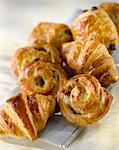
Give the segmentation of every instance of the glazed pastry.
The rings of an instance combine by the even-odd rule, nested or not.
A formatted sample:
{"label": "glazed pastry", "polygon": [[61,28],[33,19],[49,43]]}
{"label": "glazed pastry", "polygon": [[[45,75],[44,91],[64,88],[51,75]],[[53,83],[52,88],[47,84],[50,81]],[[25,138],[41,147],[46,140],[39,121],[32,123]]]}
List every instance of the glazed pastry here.
{"label": "glazed pastry", "polygon": [[84,44],[78,41],[71,42],[63,44],[62,50],[62,54],[70,68],[71,68],[78,74],[87,73],[85,74],[90,74],[94,76],[99,79],[100,83],[104,86],[107,86],[114,82],[118,79],[118,74],[114,61],[112,57],[109,53],[105,45],[101,43],[98,41],[97,41],[92,40],[88,41]]}
{"label": "glazed pastry", "polygon": [[81,14],[75,19],[72,25],[72,31],[73,37],[74,39],[79,41],[83,43],[84,43],[88,40],[92,40],[95,39],[100,41],[105,44],[108,49],[112,47],[111,45],[115,46],[116,45],[118,44],[118,33],[116,28],[110,17],[108,15],[102,8],[92,7],[92,9]]}
{"label": "glazed pastry", "polygon": [[18,81],[19,81],[19,86],[23,92],[24,93],[28,94],[26,95],[35,94],[43,94],[45,95],[50,94],[55,96],[57,92],[58,91],[60,86],[65,83],[67,78],[66,74],[62,68],[58,65],[57,65],[50,63],[35,61],[37,62],[32,63],[30,66],[26,67],[24,71],[20,74]]}
{"label": "glazed pastry", "polygon": [[31,42],[35,42],[37,38],[38,39],[41,39],[47,42],[48,43],[50,43],[54,45],[59,49],[60,49],[62,44],[64,43],[72,40],[72,35],[70,30],[68,26],[64,24],[54,23],[48,23],[43,22],[39,24],[38,24],[33,30],[31,34],[30,39]]}
{"label": "glazed pastry", "polygon": [[101,87],[101,86],[98,80],[94,77],[90,75],[84,74],[83,75],[79,75],[75,76],[66,82],[66,84],[59,89],[58,96],[57,96],[60,108],[60,110],[65,118],[70,122],[78,126],[87,126],[91,125],[95,123],[100,119],[108,112],[110,105],[112,101],[112,95],[108,92],[106,88]]}
{"label": "glazed pastry", "polygon": [[110,16],[116,27],[118,32],[118,36],[119,34],[119,4],[117,3],[104,3],[99,6],[102,7],[108,14]]}
{"label": "glazed pastry", "polygon": [[59,51],[54,46],[50,44],[42,43],[40,39],[39,41],[39,45],[35,45],[29,46],[22,48],[18,49],[15,54],[12,61],[12,68],[15,74],[18,76],[23,69],[27,66],[31,64],[32,62],[37,60],[46,62],[50,62],[54,63],[61,64],[62,61],[60,55]]}
{"label": "glazed pastry", "polygon": [[6,102],[4,106],[0,111],[0,136],[7,136],[11,137],[20,138],[26,137],[30,139],[31,140],[35,140],[37,137],[37,133],[43,129],[46,125],[48,119],[54,111],[55,107],[55,102],[54,98],[50,95],[46,96],[39,94],[35,94],[28,96],[24,98],[23,97],[21,94],[18,94],[18,95],[11,98]]}

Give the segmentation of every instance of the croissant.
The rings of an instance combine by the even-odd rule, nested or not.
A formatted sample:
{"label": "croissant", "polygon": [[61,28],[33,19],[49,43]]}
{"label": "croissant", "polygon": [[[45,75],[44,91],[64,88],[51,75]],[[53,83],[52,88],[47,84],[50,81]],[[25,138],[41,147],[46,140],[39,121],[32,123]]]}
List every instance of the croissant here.
{"label": "croissant", "polygon": [[33,30],[30,36],[30,40],[31,42],[35,42],[37,38],[38,39],[41,39],[47,42],[48,43],[50,43],[54,45],[59,49],[60,49],[62,44],[64,43],[72,40],[72,35],[70,30],[68,26],[64,24],[54,23],[52,23],[42,22],[38,24]]}
{"label": "croissant", "polygon": [[40,39],[39,41],[39,45],[26,46],[26,47],[18,49],[13,57],[12,62],[12,69],[14,73],[18,76],[23,70],[26,66],[30,65],[32,62],[37,60],[46,62],[50,62],[58,64],[61,64],[62,60],[59,52],[54,46],[50,44],[46,44],[46,43],[41,41]]}
{"label": "croissant", "polygon": [[101,86],[98,80],[94,77],[90,75],[84,74],[80,75],[75,76],[69,80],[67,81],[65,85],[61,87],[57,95],[58,103],[59,101],[60,110],[65,118],[70,122],[78,126],[88,126],[95,123],[100,119],[108,112],[110,105],[112,101],[112,96],[108,91],[106,88],[101,87]]}
{"label": "croissant", "polygon": [[114,82],[118,79],[118,72],[115,66],[115,65],[114,61],[112,57],[109,53],[105,45],[104,44],[94,40],[90,40],[83,44],[78,41],[70,42],[63,44],[62,49],[62,54],[70,68],[71,68],[78,74],[87,73],[85,74],[90,74],[94,76],[99,79],[100,83],[104,86],[107,86]]}
{"label": "croissant", "polygon": [[76,18],[72,24],[71,30],[72,30],[73,37],[74,39],[79,41],[83,43],[90,39],[96,40],[94,39],[98,40],[106,45],[107,48],[111,50],[112,46],[114,50],[114,46],[118,44],[118,34],[115,26],[111,19],[106,12],[102,8],[92,7],[92,9],[81,14]]}
{"label": "croissant", "polygon": [[108,14],[110,16],[116,27],[118,32],[118,36],[119,34],[119,4],[117,3],[104,3],[99,6],[102,7]]}
{"label": "croissant", "polygon": [[31,140],[35,140],[37,137],[37,133],[43,129],[46,125],[48,119],[54,111],[55,107],[55,102],[54,98],[50,95],[46,96],[39,94],[34,94],[29,96],[23,97],[21,93],[11,98],[6,102],[4,106],[0,111],[0,136],[6,136],[18,138],[28,137]]}
{"label": "croissant", "polygon": [[64,70],[58,65],[50,63],[46,62],[48,63],[38,61],[34,61],[30,66],[26,67],[22,73],[20,75],[18,79],[20,89],[25,93],[28,95],[35,94],[42,94],[46,95],[48,94],[53,95],[55,96],[57,92],[58,91],[60,86],[66,82],[67,78],[67,76]]}

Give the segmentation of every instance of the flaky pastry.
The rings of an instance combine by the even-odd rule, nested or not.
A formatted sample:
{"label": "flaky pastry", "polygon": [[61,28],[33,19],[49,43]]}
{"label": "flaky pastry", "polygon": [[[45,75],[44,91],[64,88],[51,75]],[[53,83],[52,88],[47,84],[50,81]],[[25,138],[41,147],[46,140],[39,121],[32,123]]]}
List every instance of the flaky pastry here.
{"label": "flaky pastry", "polygon": [[102,7],[108,14],[110,16],[116,27],[118,32],[118,36],[119,34],[119,4],[117,3],[104,3],[99,6]]}
{"label": "flaky pastry", "polygon": [[50,95],[46,96],[39,94],[34,94],[24,97],[23,97],[21,93],[17,95],[13,97],[12,97],[8,100],[0,111],[0,136],[5,136],[17,138],[21,138],[26,137],[30,139],[31,140],[35,140],[37,137],[37,133],[43,129],[46,125],[48,119],[54,111],[55,109],[55,99]]}
{"label": "flaky pastry", "polygon": [[59,103],[60,109],[64,117],[70,122],[78,126],[87,126],[91,125],[95,123],[100,119],[108,112],[110,105],[112,101],[112,96],[108,91],[106,88],[101,87],[101,86],[98,80],[93,76],[85,74],[81,75],[79,75],[75,76],[69,80],[67,81],[65,85],[61,87],[58,93],[57,98]]}
{"label": "flaky pastry", "polygon": [[90,39],[91,40],[98,40],[106,45],[107,48],[109,49],[114,46],[118,44],[118,33],[116,28],[114,24],[109,16],[105,11],[103,8],[100,8],[92,7],[92,9],[85,12],[81,14],[76,18],[72,24],[72,28],[71,28],[73,36],[74,39],[79,41],[83,43]]}
{"label": "flaky pastry", "polygon": [[33,44],[37,39],[41,39],[47,42],[48,43],[50,43],[54,45],[59,49],[60,49],[62,44],[64,43],[72,40],[72,35],[70,30],[68,26],[64,24],[58,23],[54,23],[42,22],[38,24],[33,30],[30,37],[30,40]]}
{"label": "flaky pastry", "polygon": [[67,77],[65,71],[58,65],[50,63],[35,61],[30,66],[26,67],[22,73],[20,75],[18,79],[20,89],[25,93],[28,95],[33,94],[42,94],[46,95],[50,94],[55,96],[57,92],[58,91],[60,86],[66,82]]}
{"label": "flaky pastry", "polygon": [[98,79],[103,86],[107,86],[116,81],[117,81],[118,77],[118,72],[115,65],[114,61],[112,57],[109,53],[105,45],[104,44],[99,42],[99,41],[90,40],[85,43],[85,44],[81,42],[78,41],[70,42],[63,44],[62,50],[62,54],[70,68],[71,68],[78,74],[84,73],[93,75],[94,76]]}
{"label": "flaky pastry", "polygon": [[57,49],[57,48],[50,44],[46,44],[46,43],[41,41],[40,39],[39,41],[39,45],[35,45],[37,44],[30,46],[28,46],[18,49],[15,53],[12,60],[12,68],[15,74],[18,76],[26,66],[30,65],[33,61],[37,61],[37,60],[46,62],[50,62],[58,64],[61,64],[62,60],[59,52]]}

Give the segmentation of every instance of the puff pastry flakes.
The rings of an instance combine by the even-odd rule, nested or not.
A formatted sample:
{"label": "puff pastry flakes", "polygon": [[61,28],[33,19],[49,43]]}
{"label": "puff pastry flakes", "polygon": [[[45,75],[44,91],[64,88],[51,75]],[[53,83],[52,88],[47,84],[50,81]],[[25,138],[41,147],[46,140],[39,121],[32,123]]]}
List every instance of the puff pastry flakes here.
{"label": "puff pastry flakes", "polygon": [[21,94],[19,94],[16,96],[11,98],[6,102],[4,106],[0,111],[0,136],[6,136],[18,138],[27,137],[31,140],[35,140],[37,137],[37,133],[43,129],[46,125],[48,119],[52,114],[54,112],[55,106],[55,102],[54,98],[50,95],[46,96],[39,94],[35,94],[28,96],[24,98]]}
{"label": "puff pastry flakes", "polygon": [[59,49],[60,49],[62,44],[64,43],[72,40],[72,35],[70,30],[68,26],[64,24],[55,23],[51,23],[43,22],[41,23],[39,23],[33,30],[31,34],[30,39],[31,42],[35,42],[37,38],[38,39],[41,39],[47,42],[48,43],[50,43],[54,45]]}
{"label": "puff pastry flakes", "polygon": [[25,69],[21,74],[18,79],[19,85],[22,91],[28,95],[33,94],[37,94],[37,93],[46,95],[50,94],[55,96],[57,92],[58,91],[60,86],[66,82],[67,78],[67,77],[63,69],[58,65],[57,65],[50,63],[36,61],[29,66],[25,68]]}
{"label": "puff pastry flakes", "polygon": [[61,112],[68,121],[76,125],[81,126],[87,126],[95,123],[100,119],[107,113],[109,108],[112,101],[112,96],[105,88],[101,87],[101,86],[98,80],[94,77],[90,75],[85,75],[79,75],[75,76],[66,82],[66,84],[59,89],[58,96],[57,96]]}
{"label": "puff pastry flakes", "polygon": [[118,33],[119,36],[119,4],[117,3],[104,3],[99,6],[102,7],[108,14],[109,15],[116,26]]}
{"label": "puff pastry flakes", "polygon": [[30,65],[32,62],[37,60],[46,62],[50,62],[58,64],[61,64],[62,60],[59,52],[53,45],[44,43],[39,40],[39,45],[26,46],[26,47],[18,49],[13,57],[12,62],[12,68],[15,74],[18,76],[26,66]]}
{"label": "puff pastry flakes", "polygon": [[84,44],[78,41],[71,42],[63,44],[62,51],[63,56],[66,60],[66,61],[70,68],[71,68],[78,74],[85,73],[93,75],[98,79],[103,86],[107,86],[114,82],[118,79],[118,74],[114,61],[112,57],[109,53],[105,45],[101,43],[98,41],[91,40],[89,41],[88,41]]}
{"label": "puff pastry flakes", "polygon": [[71,28],[74,39],[79,41],[83,43],[84,43],[88,40],[86,39],[94,39],[98,40],[102,42],[106,45],[107,49],[108,48],[112,47],[109,45],[114,45],[114,46],[118,44],[118,34],[115,26],[111,19],[105,11],[105,10],[101,8],[93,9],[92,7],[92,9],[81,14],[76,18],[72,24],[72,28]]}

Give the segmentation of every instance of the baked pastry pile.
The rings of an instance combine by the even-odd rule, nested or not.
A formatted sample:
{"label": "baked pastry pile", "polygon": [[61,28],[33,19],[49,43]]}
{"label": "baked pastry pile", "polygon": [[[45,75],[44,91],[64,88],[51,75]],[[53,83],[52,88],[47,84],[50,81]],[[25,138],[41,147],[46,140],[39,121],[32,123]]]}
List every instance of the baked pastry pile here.
{"label": "baked pastry pile", "polygon": [[[26,137],[32,140],[35,140],[39,131],[41,131],[45,127],[49,117],[54,113],[56,104],[57,103],[63,116],[70,122],[78,126],[88,126],[94,124],[104,116],[109,110],[113,97],[105,87],[118,80],[118,73],[113,59],[108,50],[114,50],[116,45],[118,44],[118,25],[116,22],[115,12],[111,13],[111,19],[103,8],[102,8],[104,4],[98,8],[93,6],[90,10],[86,10],[75,19],[71,26],[71,30],[66,24],[50,23],[45,22],[40,24],[34,28],[30,36],[29,44],[25,47],[18,49],[13,57],[12,64],[12,69],[18,80],[18,84],[21,91],[18,95],[12,97],[8,100],[0,111],[0,135],[5,136],[18,137],[16,138]],[[114,4],[115,8],[119,5]],[[109,8],[111,7],[108,3]]]}

